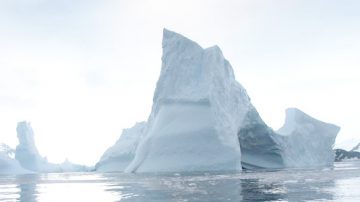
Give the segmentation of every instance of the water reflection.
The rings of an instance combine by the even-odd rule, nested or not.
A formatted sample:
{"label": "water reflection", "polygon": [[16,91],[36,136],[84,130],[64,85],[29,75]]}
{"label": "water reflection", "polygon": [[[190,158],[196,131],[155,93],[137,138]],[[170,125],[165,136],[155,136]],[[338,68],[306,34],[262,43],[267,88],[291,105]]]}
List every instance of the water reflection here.
{"label": "water reflection", "polygon": [[18,200],[22,202],[24,201],[31,202],[36,202],[38,193],[37,190],[37,184],[39,179],[39,175],[33,174],[30,174],[26,175],[22,175],[16,176],[16,180],[18,183],[17,187],[20,191]]}
{"label": "water reflection", "polygon": [[269,183],[262,183],[257,179],[242,179],[241,182],[242,191],[241,194],[243,197],[243,201],[278,201],[283,200],[287,198],[287,191],[286,187],[282,184],[274,183],[273,182]]}
{"label": "water reflection", "polygon": [[[112,181],[118,182],[108,187],[107,191],[112,192],[121,192],[124,197],[122,201],[169,201],[170,199],[174,201],[311,201],[320,200],[329,201],[333,200],[333,192],[326,191],[335,185],[333,180],[318,181],[314,180],[284,180],[284,178],[256,179],[258,178],[245,178],[241,175],[220,176],[172,177],[139,177],[138,181],[136,175],[132,177],[134,181],[128,179],[124,176],[120,177],[112,176]],[[271,173],[266,174],[271,176]]]}
{"label": "water reflection", "polygon": [[315,200],[329,201],[333,200],[333,193],[326,191],[329,187],[334,187],[334,180],[326,181],[308,181],[304,180],[298,181],[285,181],[279,180],[278,182],[274,182],[262,181],[258,179],[245,179],[241,180],[242,188],[243,201],[317,201]]}
{"label": "water reflection", "polygon": [[38,185],[39,192],[41,193],[38,198],[38,202],[49,202],[47,201],[55,202],[60,201],[58,202],[69,201],[116,201],[122,199],[115,194],[111,192],[106,192],[104,183],[89,183],[85,182],[81,183],[75,182],[77,183],[56,183],[42,184]]}
{"label": "water reflection", "polygon": [[241,184],[238,180],[214,179],[210,176],[177,176],[173,177],[165,176],[133,176],[129,180],[126,176],[120,175],[110,177],[112,180],[118,182],[108,187],[107,191],[114,192],[121,192],[124,197],[121,201],[215,201],[241,201],[242,197],[241,192]]}
{"label": "water reflection", "polygon": [[43,174],[41,175],[35,174],[12,176],[0,176],[0,201],[36,202],[49,201],[53,202],[74,201],[117,201],[121,200],[121,194],[106,191],[106,187],[109,183],[104,179],[100,180],[98,175],[90,174],[83,174]]}
{"label": "water reflection", "polygon": [[[335,186],[328,190],[334,193],[334,197],[336,200],[337,201],[360,201],[360,194],[359,190],[360,184],[360,177],[353,177],[355,178],[345,179],[341,179],[337,180]],[[354,190],[354,186],[356,187]]]}
{"label": "water reflection", "polygon": [[360,166],[353,169],[344,168],[340,166],[333,170],[299,170],[287,171],[220,174],[172,175],[133,175],[117,173],[102,174],[94,173],[43,174],[38,175],[0,176],[0,201],[40,201],[145,201],[360,201],[360,193],[357,188],[360,183]]}
{"label": "water reflection", "polygon": [[15,199],[19,198],[19,190],[16,185],[4,185],[0,184],[0,201],[13,201]]}

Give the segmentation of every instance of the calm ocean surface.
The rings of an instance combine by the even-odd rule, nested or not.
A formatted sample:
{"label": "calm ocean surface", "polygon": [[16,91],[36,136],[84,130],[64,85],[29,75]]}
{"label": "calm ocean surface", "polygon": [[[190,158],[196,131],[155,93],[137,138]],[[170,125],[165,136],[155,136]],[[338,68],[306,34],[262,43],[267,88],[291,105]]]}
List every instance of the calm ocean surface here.
{"label": "calm ocean surface", "polygon": [[335,164],[334,168],[328,169],[298,170],[289,170],[235,173],[201,173],[158,175],[147,175],[112,173],[103,174],[99,173],[73,173],[51,174],[11,175],[0,175],[0,201],[42,201],[51,202],[60,201],[64,202],[71,201],[95,201],[99,202],[114,201],[348,201],[360,201],[360,161],[349,161]]}

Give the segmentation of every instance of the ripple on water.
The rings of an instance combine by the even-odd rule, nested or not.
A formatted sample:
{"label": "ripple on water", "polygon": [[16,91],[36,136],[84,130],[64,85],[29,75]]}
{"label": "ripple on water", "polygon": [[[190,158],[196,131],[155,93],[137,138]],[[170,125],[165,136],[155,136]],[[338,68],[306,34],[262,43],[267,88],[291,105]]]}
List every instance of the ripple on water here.
{"label": "ripple on water", "polygon": [[163,175],[159,174],[155,175],[112,173],[73,173],[17,175],[6,175],[0,176],[0,201],[56,201],[153,201],[360,201],[359,187],[360,183],[360,162],[354,162],[336,163],[333,169],[286,170],[236,173],[179,173]]}

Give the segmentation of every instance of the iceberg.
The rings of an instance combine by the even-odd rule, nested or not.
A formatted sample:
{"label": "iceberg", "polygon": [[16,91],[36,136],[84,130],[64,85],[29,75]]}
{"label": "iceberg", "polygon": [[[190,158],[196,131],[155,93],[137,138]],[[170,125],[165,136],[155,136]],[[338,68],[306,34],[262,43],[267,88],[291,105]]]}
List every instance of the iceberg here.
{"label": "iceberg", "polygon": [[21,167],[34,172],[50,173],[55,172],[70,172],[87,171],[91,169],[88,167],[71,163],[67,159],[64,163],[60,164],[49,163],[46,158],[43,158],[40,154],[36,146],[34,138],[34,133],[30,123],[25,121],[18,123],[17,128],[17,135],[19,142],[18,146],[16,147],[15,154],[15,159],[20,163]]}
{"label": "iceberg", "polygon": [[31,173],[31,171],[25,169],[20,165],[18,161],[13,158],[14,154],[14,150],[12,149],[8,146],[4,144],[0,144],[0,174],[24,174]]}
{"label": "iceberg", "polygon": [[138,124],[130,129],[124,130],[117,143],[106,151],[96,166],[96,170],[101,171],[148,172],[182,172],[205,171],[239,171],[243,169],[278,169],[288,167],[311,167],[332,165],[334,156],[331,150],[340,127],[319,121],[294,108],[288,109],[285,124],[280,130],[276,131],[266,125],[253,105],[244,87],[236,81],[231,65],[224,57],[218,46],[203,48],[195,42],[177,33],[164,29],[162,45],[163,51],[161,73],[154,93],[152,110],[146,123]]}
{"label": "iceberg", "polygon": [[320,121],[295,108],[290,108],[286,110],[286,118],[284,126],[277,131],[281,135],[283,136],[283,152],[284,162],[286,167],[321,167],[332,166],[335,158],[333,151],[333,147],[335,142],[336,137],[340,129],[338,126]]}
{"label": "iceberg", "polygon": [[244,88],[236,80],[231,65],[224,57],[219,47],[215,46],[204,49],[193,41],[177,33],[164,29],[162,47],[163,47],[162,66],[160,75],[154,95],[152,111],[149,117],[144,137],[140,141],[134,159],[124,171],[129,172],[161,172],[204,171],[237,171],[241,170],[241,158],[240,147],[237,137],[237,132],[248,110],[251,106],[250,100]]}
{"label": "iceberg", "polygon": [[31,126],[30,123],[23,121],[24,122],[19,122],[16,129],[17,131],[17,135],[19,142],[18,146],[16,148],[15,155],[15,159],[19,161],[22,167],[28,169],[28,170],[37,171],[41,169],[39,168],[43,167],[40,165],[44,163],[44,160],[40,155],[37,149],[34,138],[34,134]]}
{"label": "iceberg", "polygon": [[238,134],[242,155],[242,166],[247,169],[269,169],[292,168],[321,167],[333,165],[334,160],[333,147],[337,134],[341,128],[332,124],[322,122],[314,118],[295,108],[290,108],[286,110],[286,118],[283,127],[276,131],[267,126],[263,121],[255,109],[250,110]]}
{"label": "iceberg", "polygon": [[65,161],[63,163],[59,164],[53,164],[58,168],[54,171],[57,172],[88,172],[90,171],[94,168],[83,165],[77,164],[71,162],[67,159],[65,159]]}
{"label": "iceberg", "polygon": [[95,166],[95,170],[101,172],[105,172],[124,171],[125,169],[135,157],[135,152],[141,137],[144,133],[144,130],[146,126],[146,122],[141,122],[132,127],[128,129],[124,129],[120,137],[117,142],[104,153],[99,161]]}

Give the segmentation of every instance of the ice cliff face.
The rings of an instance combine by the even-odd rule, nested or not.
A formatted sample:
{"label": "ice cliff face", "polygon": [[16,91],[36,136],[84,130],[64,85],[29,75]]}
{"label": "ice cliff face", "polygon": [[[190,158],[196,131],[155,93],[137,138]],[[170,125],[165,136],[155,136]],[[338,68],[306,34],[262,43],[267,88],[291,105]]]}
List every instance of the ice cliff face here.
{"label": "ice cliff face", "polygon": [[278,133],[284,136],[283,147],[283,154],[285,166],[290,167],[303,167],[326,166],[332,166],[334,160],[333,147],[337,135],[340,129],[338,126],[317,120],[301,111],[295,108],[291,108],[286,110],[286,118],[284,126],[278,130]]}
{"label": "ice cliff face", "polygon": [[250,169],[260,169],[264,168],[275,169],[282,168],[285,166],[283,156],[283,146],[282,148],[283,141],[281,137],[269,127],[266,125],[254,107],[252,107],[248,112],[238,132],[238,137],[240,144],[242,156],[242,164],[243,168]]}
{"label": "ice cliff face", "polygon": [[194,42],[176,33],[164,29],[162,46],[163,46],[162,68],[153,99],[153,105],[144,137],[141,141],[136,152],[135,158],[127,168],[126,172],[150,172],[214,170],[241,170],[241,157],[239,143],[237,139],[237,132],[251,104],[248,96],[245,90],[235,79],[231,65],[223,56],[221,50],[216,46],[204,49]]}
{"label": "ice cliff face", "polygon": [[340,129],[338,126],[322,122],[313,118],[301,111],[295,108],[286,109],[286,118],[284,126],[276,132],[274,131],[263,122],[257,111],[253,108],[246,117],[238,134],[240,144],[242,153],[242,167],[249,169],[264,168],[277,169],[287,167],[312,167],[331,166],[334,160],[334,156],[332,150],[336,136]]}
{"label": "ice cliff face", "polygon": [[115,145],[106,151],[96,167],[100,171],[153,172],[212,171],[239,171],[243,167],[249,169],[269,168],[274,169],[288,167],[301,167],[331,165],[333,161],[332,148],[339,127],[321,122],[296,109],[288,109],[285,126],[277,132],[266,125],[251,102],[245,90],[236,80],[231,66],[217,46],[204,49],[194,42],[181,35],[164,29],[162,46],[163,50],[161,74],[156,86],[151,113],[146,124],[136,126],[131,129],[125,130]]}
{"label": "ice cliff face", "polygon": [[135,152],[141,137],[143,136],[145,127],[146,127],[146,122],[141,122],[132,127],[128,129],[124,129],[122,134],[116,143],[105,152],[95,167],[96,170],[101,172],[124,171],[125,169],[135,157]]}
{"label": "ice cliff face", "polygon": [[43,161],[43,160],[39,153],[35,144],[34,138],[34,134],[32,129],[30,123],[24,122],[19,122],[17,126],[17,135],[19,142],[18,146],[16,147],[15,158],[20,162],[21,166],[29,170],[36,171],[40,169],[40,165]]}

